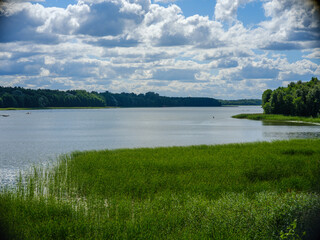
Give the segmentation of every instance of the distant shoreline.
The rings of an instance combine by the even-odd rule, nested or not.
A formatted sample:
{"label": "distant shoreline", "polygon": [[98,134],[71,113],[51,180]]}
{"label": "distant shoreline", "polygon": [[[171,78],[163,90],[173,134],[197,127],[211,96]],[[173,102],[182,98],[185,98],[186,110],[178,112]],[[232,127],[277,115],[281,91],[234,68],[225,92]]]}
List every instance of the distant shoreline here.
{"label": "distant shoreline", "polygon": [[104,109],[123,108],[176,108],[189,107],[196,108],[215,107],[231,107],[250,106],[260,106],[258,105],[222,105],[220,106],[171,106],[153,107],[116,107],[112,106],[102,107],[52,107],[34,108],[15,108],[11,107],[7,108],[0,108],[0,111],[7,111],[26,110],[42,110],[61,109]]}
{"label": "distant shoreline", "polygon": [[228,105],[262,105],[262,99],[247,99],[227,100],[217,99],[210,97],[173,97],[161,96],[157,93],[153,92],[148,92],[144,94],[126,93],[112,93],[107,91],[98,93],[99,92],[89,92],[85,90],[70,90],[64,91],[60,90],[40,89],[27,89],[19,87],[0,87],[0,108],[16,108],[20,109],[31,108],[53,108],[60,107],[65,108],[74,107],[78,108],[87,107],[91,108],[96,107],[102,108],[105,107],[208,107]]}
{"label": "distant shoreline", "polygon": [[0,108],[0,111],[9,111],[26,110],[43,110],[60,109],[101,109],[118,108],[116,107],[45,107],[41,108]]}

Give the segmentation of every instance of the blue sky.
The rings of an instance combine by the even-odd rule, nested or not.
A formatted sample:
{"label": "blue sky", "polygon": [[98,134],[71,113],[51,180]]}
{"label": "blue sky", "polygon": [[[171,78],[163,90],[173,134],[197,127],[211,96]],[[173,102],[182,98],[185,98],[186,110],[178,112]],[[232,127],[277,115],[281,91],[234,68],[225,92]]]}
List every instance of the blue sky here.
{"label": "blue sky", "polygon": [[132,92],[141,93],[152,91],[168,96],[202,96],[223,99],[259,98],[265,89],[285,86],[292,81],[309,81],[313,76],[320,77],[320,27],[319,8],[310,1],[298,0],[139,0],[57,0],[35,1],[12,0],[4,2],[0,8],[0,86],[18,86],[30,88],[69,89],[84,89],[90,91]]}

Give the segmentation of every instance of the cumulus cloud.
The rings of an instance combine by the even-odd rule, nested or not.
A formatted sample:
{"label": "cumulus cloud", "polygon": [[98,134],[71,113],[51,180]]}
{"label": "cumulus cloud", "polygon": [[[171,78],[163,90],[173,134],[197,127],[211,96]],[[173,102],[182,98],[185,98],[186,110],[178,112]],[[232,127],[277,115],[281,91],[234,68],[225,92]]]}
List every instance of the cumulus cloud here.
{"label": "cumulus cloud", "polygon": [[[137,92],[156,91],[165,95],[180,96],[207,96],[223,98],[259,97],[264,89],[280,86],[282,82],[306,79],[320,73],[320,67],[315,61],[319,59],[319,20],[316,15],[318,8],[306,1],[291,0],[266,0],[261,3],[267,18],[253,28],[246,28],[237,18],[237,10],[253,0],[216,0],[214,19],[198,15],[185,17],[177,2],[167,6],[152,4],[150,0],[79,0],[74,4],[70,4],[65,8],[50,8],[28,1],[6,2],[0,9],[0,84],[7,85],[19,84],[20,86],[68,89],[73,88],[83,88],[88,90]],[[305,51],[304,55],[298,60],[289,61],[283,51]]]}
{"label": "cumulus cloud", "polygon": [[237,20],[237,11],[240,6],[248,3],[253,1],[255,0],[217,0],[214,13],[215,19],[219,21],[225,21],[231,23]]}
{"label": "cumulus cloud", "polygon": [[195,77],[196,71],[193,69],[157,69],[153,74],[153,78],[157,80],[178,80],[183,82],[188,81],[195,81]]}
{"label": "cumulus cloud", "polygon": [[320,48],[316,48],[318,49],[315,49],[312,51],[313,52],[307,55],[305,55],[302,57],[313,59],[320,59]]}
{"label": "cumulus cloud", "polygon": [[58,43],[58,36],[51,34],[43,34],[36,30],[38,27],[42,26],[48,14],[43,6],[38,4],[24,3],[13,3],[11,2],[7,4],[5,2],[0,11],[0,42],[27,41],[32,41],[44,43]]}
{"label": "cumulus cloud", "polygon": [[259,24],[265,29],[269,36],[269,40],[265,44],[264,48],[271,50],[289,50],[294,49],[309,48],[311,43],[319,42],[320,38],[320,27],[319,8],[311,1],[289,0],[272,0],[264,3],[265,16],[272,18]]}
{"label": "cumulus cloud", "polygon": [[164,3],[170,3],[178,1],[176,0],[154,0],[154,2],[159,3],[157,2]]}
{"label": "cumulus cloud", "polygon": [[194,59],[201,61],[208,61],[220,59],[228,59],[233,57],[240,58],[246,58],[254,55],[253,51],[252,50],[248,48],[228,47],[225,47],[221,48],[211,49],[204,52],[201,52],[194,57]]}
{"label": "cumulus cloud", "polygon": [[1,36],[0,41],[5,42],[28,40],[46,42],[53,41],[57,42],[58,35],[73,35],[108,36],[117,36],[134,29],[142,22],[145,13],[148,9],[150,5],[149,1],[145,0],[125,1],[126,0],[110,1],[104,1],[93,2],[89,1],[80,1],[74,5],[68,5],[67,9],[59,8],[44,8],[41,4],[21,3],[9,3],[5,4],[1,11],[0,20],[0,26]]}
{"label": "cumulus cloud", "polygon": [[181,9],[175,5],[171,5],[168,7],[162,7],[154,4],[146,15],[143,24],[140,29],[142,38],[146,40],[150,44],[154,44],[158,46],[172,46],[191,45],[204,48],[215,47],[221,46],[222,42],[219,38],[223,33],[222,26],[220,23],[212,21],[207,17],[196,15],[186,18],[182,14]]}
{"label": "cumulus cloud", "polygon": [[277,41],[270,41],[272,42],[268,42],[265,46],[261,47],[261,49],[268,50],[293,50],[302,49],[303,47],[300,43],[284,41],[285,42]]}
{"label": "cumulus cloud", "polygon": [[123,33],[127,29],[132,29],[143,20],[143,13],[141,5],[136,4],[134,3],[132,4],[124,1],[123,4],[112,2],[104,2],[96,4],[92,4],[90,7],[90,13],[84,18],[79,19],[79,27],[75,33],[80,34],[84,34],[94,36],[116,36]]}

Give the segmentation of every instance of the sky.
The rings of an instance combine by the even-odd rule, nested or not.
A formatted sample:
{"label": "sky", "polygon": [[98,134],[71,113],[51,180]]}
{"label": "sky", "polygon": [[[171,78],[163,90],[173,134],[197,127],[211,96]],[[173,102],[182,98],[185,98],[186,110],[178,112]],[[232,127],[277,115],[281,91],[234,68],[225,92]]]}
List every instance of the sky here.
{"label": "sky", "polygon": [[78,89],[101,92],[108,91],[115,93],[125,92],[144,93],[152,91],[164,96],[174,96],[211,97],[221,99],[260,98],[264,90],[277,88],[297,80],[308,81],[313,77],[320,77],[320,8],[314,1],[302,0],[68,0],[50,0],[34,1],[14,0],[0,1],[0,86],[17,86],[34,89],[57,89],[61,90]]}

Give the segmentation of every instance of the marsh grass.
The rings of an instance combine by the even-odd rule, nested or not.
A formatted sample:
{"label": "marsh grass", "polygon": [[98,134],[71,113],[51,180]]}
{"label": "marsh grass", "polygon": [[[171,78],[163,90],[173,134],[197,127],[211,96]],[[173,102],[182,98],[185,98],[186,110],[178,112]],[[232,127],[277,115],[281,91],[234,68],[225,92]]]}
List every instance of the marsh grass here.
{"label": "marsh grass", "polygon": [[317,225],[320,221],[320,140],[293,140],[268,143],[230,144],[231,145],[130,149],[81,152],[75,152],[69,155],[61,156],[55,166],[49,168],[43,167],[34,167],[30,173],[20,176],[14,189],[2,189],[0,196],[0,229],[8,239],[280,239],[280,233],[285,231],[296,220],[296,233],[301,235],[306,232],[305,239],[316,239],[318,232]]}
{"label": "marsh grass", "polygon": [[268,121],[287,122],[298,122],[313,123],[320,124],[320,118],[307,117],[291,116],[287,116],[279,114],[263,114],[259,113],[255,114],[239,114],[231,117],[241,119],[260,120]]}

